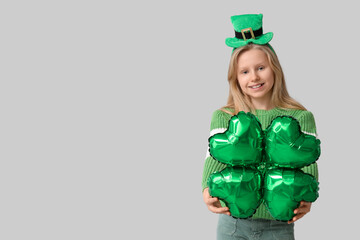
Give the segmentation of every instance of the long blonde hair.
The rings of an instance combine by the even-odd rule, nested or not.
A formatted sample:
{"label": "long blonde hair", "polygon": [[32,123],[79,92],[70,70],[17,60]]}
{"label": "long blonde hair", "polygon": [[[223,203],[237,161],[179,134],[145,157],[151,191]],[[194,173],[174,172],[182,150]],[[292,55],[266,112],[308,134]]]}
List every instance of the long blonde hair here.
{"label": "long blonde hair", "polygon": [[[274,106],[278,108],[291,109],[295,109],[306,110],[305,107],[291,97],[290,96],[287,90],[284,75],[279,61],[277,56],[273,50],[272,50],[270,45],[265,45],[249,44],[243,47],[235,49],[232,54],[230,61],[228,73],[229,90],[229,94],[227,104],[220,109],[223,111],[232,114],[236,114],[240,111],[251,112],[255,113],[255,109],[253,105],[249,96],[243,93],[238,82],[237,76],[238,66],[238,60],[240,55],[245,52],[251,49],[258,49],[262,51],[266,54],[271,68],[274,74],[274,84],[272,90],[271,101]],[[234,112],[229,111],[224,108],[230,108],[234,110]]]}

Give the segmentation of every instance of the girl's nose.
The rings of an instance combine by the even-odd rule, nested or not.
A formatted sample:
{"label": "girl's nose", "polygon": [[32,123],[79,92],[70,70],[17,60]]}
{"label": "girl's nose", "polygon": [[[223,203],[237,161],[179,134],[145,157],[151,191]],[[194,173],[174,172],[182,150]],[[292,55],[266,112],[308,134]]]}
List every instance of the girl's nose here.
{"label": "girl's nose", "polygon": [[259,77],[257,72],[256,71],[252,71],[251,74],[251,81],[255,81],[259,80]]}

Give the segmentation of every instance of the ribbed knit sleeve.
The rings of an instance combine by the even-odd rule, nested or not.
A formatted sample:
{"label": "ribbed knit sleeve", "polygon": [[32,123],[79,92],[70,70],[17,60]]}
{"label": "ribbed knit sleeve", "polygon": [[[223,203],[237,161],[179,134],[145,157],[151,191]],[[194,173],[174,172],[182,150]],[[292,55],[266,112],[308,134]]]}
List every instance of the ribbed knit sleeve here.
{"label": "ribbed knit sleeve", "polygon": [[308,111],[303,111],[301,115],[300,115],[298,120],[300,124],[301,128],[302,131],[309,134],[314,135],[318,134],[317,133],[316,130],[316,126],[314,117],[312,113]]}
{"label": "ribbed knit sleeve", "polygon": [[228,127],[229,121],[232,116],[231,115],[220,110],[215,110],[212,116],[210,127],[210,129],[211,131],[215,129],[224,128],[226,129]]}
{"label": "ribbed knit sleeve", "polygon": [[[221,133],[225,131],[227,129],[231,115],[224,112],[220,110],[217,110],[213,113],[210,126],[210,136],[211,136],[217,133]],[[214,172],[223,170],[226,166],[226,165],[219,162],[212,157],[211,157],[209,153],[209,148],[206,155],[206,156],[203,173],[202,182],[202,190],[204,190],[207,186],[208,188],[207,182],[210,175]]]}
{"label": "ribbed knit sleeve", "polygon": [[[303,111],[301,116],[299,116],[298,120],[300,124],[302,132],[312,135],[317,136],[316,126],[314,117],[312,113],[308,111]],[[302,169],[304,172],[312,175],[318,180],[319,176],[318,175],[318,167],[316,162]]]}

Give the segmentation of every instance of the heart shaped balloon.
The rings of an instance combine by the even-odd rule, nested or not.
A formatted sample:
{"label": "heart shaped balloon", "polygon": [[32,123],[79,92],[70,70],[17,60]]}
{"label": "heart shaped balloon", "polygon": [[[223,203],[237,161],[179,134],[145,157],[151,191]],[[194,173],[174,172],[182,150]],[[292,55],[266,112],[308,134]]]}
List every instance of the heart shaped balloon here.
{"label": "heart shaped balloon", "polygon": [[301,170],[297,170],[281,168],[275,168],[267,171],[265,176],[264,187],[264,194],[263,198],[266,206],[273,217],[278,220],[285,221],[292,219],[295,215],[293,211],[299,206],[300,201],[314,202],[318,197],[318,183],[313,176],[306,174]]}
{"label": "heart shaped balloon", "polygon": [[300,168],[311,164],[319,158],[320,154],[320,140],[314,136],[307,134],[301,132],[300,126],[297,120],[288,116],[282,116],[274,119],[266,131],[266,145],[265,149],[267,160],[270,163],[275,166],[290,168]]}
{"label": "heart shaped balloon", "polygon": [[228,129],[223,133],[216,134],[209,138],[210,154],[217,160],[222,163],[232,166],[237,166],[257,164],[262,161],[263,139],[263,133],[261,125],[253,114],[244,112],[240,112],[230,119]]}
{"label": "heart shaped balloon", "polygon": [[259,171],[255,169],[242,167],[228,167],[223,170],[219,172],[213,173],[208,180],[209,192],[211,196],[221,198],[227,205],[232,216],[238,218],[248,218],[254,214],[261,201],[262,195],[261,179],[261,175]]}

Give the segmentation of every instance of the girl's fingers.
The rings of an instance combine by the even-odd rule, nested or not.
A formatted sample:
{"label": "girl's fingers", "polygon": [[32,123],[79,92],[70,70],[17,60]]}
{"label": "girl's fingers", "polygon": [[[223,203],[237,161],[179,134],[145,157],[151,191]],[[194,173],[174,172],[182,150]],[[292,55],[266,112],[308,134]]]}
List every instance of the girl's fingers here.
{"label": "girl's fingers", "polygon": [[207,203],[210,204],[214,204],[219,201],[219,199],[215,197],[213,198],[211,197],[207,199]]}
{"label": "girl's fingers", "polygon": [[291,221],[288,221],[288,224],[290,224],[302,218],[306,213],[300,213],[302,214],[298,214],[294,217],[293,218]]}
{"label": "girl's fingers", "polygon": [[293,212],[296,214],[301,214],[308,213],[310,210],[306,208],[301,208],[297,209]]}
{"label": "girl's fingers", "polygon": [[295,216],[294,216],[292,220],[288,221],[289,224],[294,222],[298,220],[303,217],[303,216],[309,212],[310,212],[312,202],[311,204],[311,202],[307,202],[303,201],[299,204],[301,205],[296,209],[295,208],[294,213],[297,215]]}
{"label": "girl's fingers", "polygon": [[300,206],[296,209],[294,211],[295,214],[306,213],[310,212],[311,207],[311,203],[310,202],[306,202],[302,201],[300,204]]}
{"label": "girl's fingers", "polygon": [[203,199],[207,206],[210,211],[215,213],[222,214],[230,215],[229,208],[227,207],[222,207],[218,198],[210,196],[208,187],[207,189],[206,187],[203,192]]}
{"label": "girl's fingers", "polygon": [[212,205],[208,207],[211,212],[212,210],[212,212],[220,214],[222,213],[226,214],[224,213],[229,212],[229,209],[226,207],[216,207],[213,205]]}

